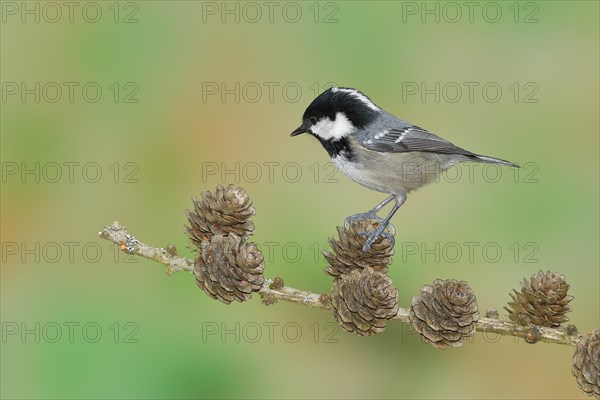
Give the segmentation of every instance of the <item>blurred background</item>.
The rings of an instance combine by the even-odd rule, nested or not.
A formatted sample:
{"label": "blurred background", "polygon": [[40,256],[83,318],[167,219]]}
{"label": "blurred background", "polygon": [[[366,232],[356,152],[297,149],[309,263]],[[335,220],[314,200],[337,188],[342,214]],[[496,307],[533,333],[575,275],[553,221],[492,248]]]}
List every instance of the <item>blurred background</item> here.
{"label": "blurred background", "polygon": [[439,351],[422,342],[409,325],[389,323],[386,332],[365,339],[339,329],[328,312],[281,302],[265,309],[256,295],[249,303],[226,306],[205,296],[186,272],[167,276],[159,263],[126,256],[96,234],[117,219],[138,239],[161,247],[173,243],[181,255],[194,257],[182,228],[192,198],[222,182],[244,186],[257,207],[253,240],[264,250],[267,277],[281,276],[287,285],[317,292],[328,292],[331,284],[320,252],[347,215],[368,210],[385,197],[353,183],[336,170],[317,141],[307,136],[289,137],[312,98],[332,84],[359,88],[383,108],[472,151],[521,163],[521,170],[467,164],[412,195],[394,219],[397,247],[390,274],[399,290],[401,306],[407,307],[420,288],[438,278],[466,279],[477,295],[480,310],[496,306],[504,319],[509,290],[540,269],[564,273],[573,294],[571,321],[584,333],[599,325],[599,3],[582,1],[472,3],[335,1],[331,2],[19,2],[1,2],[1,156],[2,160],[1,393],[2,398],[490,398],[582,398],[570,371],[573,348],[547,344],[529,345],[513,338],[479,334],[462,348]]}

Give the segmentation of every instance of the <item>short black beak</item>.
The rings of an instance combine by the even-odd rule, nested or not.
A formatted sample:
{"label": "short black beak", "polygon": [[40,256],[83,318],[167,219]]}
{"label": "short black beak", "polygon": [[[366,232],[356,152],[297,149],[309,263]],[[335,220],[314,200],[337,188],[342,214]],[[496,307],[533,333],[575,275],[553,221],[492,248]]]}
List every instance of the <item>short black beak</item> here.
{"label": "short black beak", "polygon": [[301,126],[295,129],[290,135],[291,136],[296,136],[301,134],[307,132],[307,131],[302,124]]}

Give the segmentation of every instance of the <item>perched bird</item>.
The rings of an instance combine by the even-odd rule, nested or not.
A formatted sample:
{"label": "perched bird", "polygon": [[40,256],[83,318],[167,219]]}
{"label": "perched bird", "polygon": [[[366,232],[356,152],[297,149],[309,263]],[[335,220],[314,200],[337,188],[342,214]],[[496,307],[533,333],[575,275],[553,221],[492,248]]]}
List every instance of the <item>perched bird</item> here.
{"label": "perched bird", "polygon": [[[430,182],[435,181],[442,172],[461,162],[477,162],[497,164],[518,167],[518,165],[504,160],[476,154],[461,148],[424,129],[414,125],[387,112],[375,104],[363,93],[353,88],[332,87],[315,98],[304,113],[301,126],[292,132],[291,137],[307,132],[318,139],[340,171],[356,182],[373,190],[391,194],[386,199],[368,212],[353,215],[347,218],[345,222],[366,219],[377,220],[379,224],[366,240],[362,251],[366,252],[381,234],[393,238],[385,230],[393,216],[406,200],[408,193]],[[384,219],[376,215],[382,208],[395,199],[395,203],[390,213]]]}

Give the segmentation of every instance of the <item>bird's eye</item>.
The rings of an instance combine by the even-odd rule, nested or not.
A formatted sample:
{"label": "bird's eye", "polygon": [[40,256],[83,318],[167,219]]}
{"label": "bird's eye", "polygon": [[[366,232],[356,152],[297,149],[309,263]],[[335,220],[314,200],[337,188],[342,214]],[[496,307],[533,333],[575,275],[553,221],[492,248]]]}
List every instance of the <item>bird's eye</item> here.
{"label": "bird's eye", "polygon": [[312,125],[315,125],[317,123],[317,119],[314,117],[309,117],[308,120]]}

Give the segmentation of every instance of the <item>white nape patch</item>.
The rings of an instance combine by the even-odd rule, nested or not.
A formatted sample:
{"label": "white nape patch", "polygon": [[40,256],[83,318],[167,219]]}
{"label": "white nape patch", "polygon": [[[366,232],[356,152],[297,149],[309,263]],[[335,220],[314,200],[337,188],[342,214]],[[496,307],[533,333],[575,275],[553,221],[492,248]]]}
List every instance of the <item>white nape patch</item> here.
{"label": "white nape patch", "polygon": [[343,112],[338,112],[335,117],[335,120],[333,121],[326,117],[322,118],[309,129],[315,134],[325,140],[333,139],[334,140],[338,140],[349,135],[356,130],[355,128]]}
{"label": "white nape patch", "polygon": [[359,100],[370,108],[374,110],[379,110],[381,109],[377,106],[371,101],[363,94],[359,91],[355,89],[342,88],[336,87],[332,87],[331,89],[334,93],[337,92],[342,92],[347,93],[351,95],[355,98]]}

